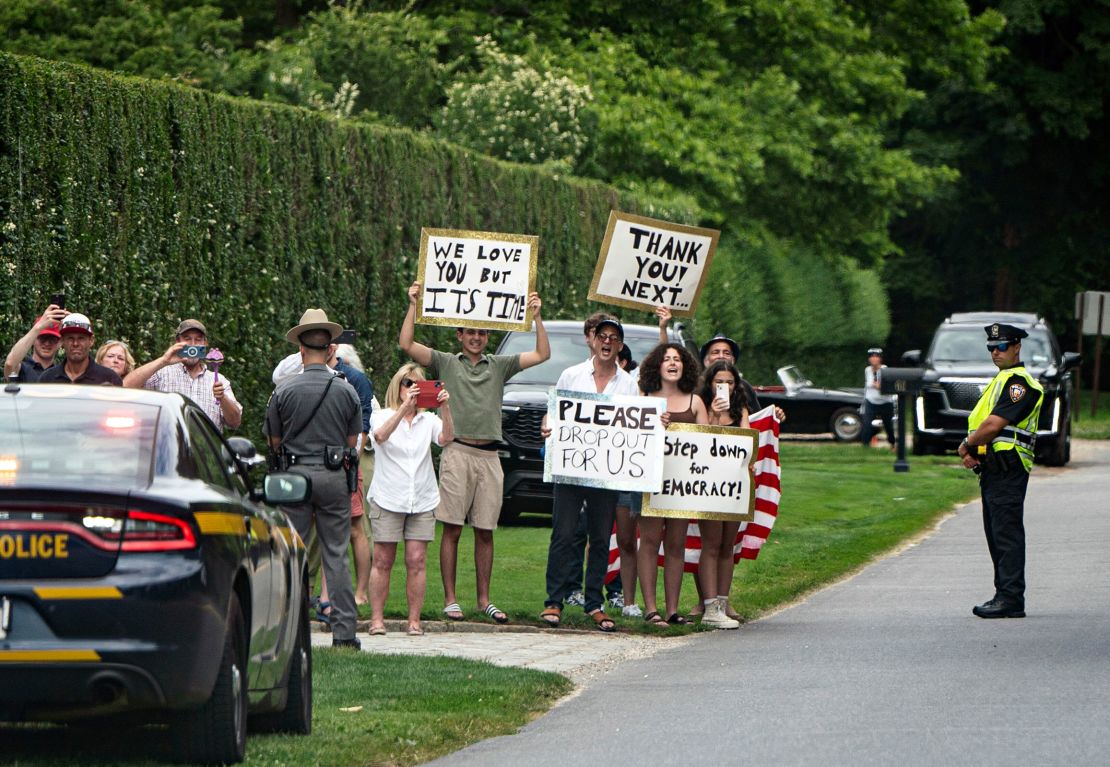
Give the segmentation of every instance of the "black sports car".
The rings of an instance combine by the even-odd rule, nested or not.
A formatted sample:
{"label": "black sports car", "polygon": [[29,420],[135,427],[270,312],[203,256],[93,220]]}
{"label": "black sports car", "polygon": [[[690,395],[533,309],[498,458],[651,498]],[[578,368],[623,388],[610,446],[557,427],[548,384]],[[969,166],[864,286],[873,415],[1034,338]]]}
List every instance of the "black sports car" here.
{"label": "black sports car", "polygon": [[177,755],[191,762],[235,763],[244,757],[248,714],[273,729],[307,734],[311,726],[311,648],[309,640],[304,547],[284,513],[261,503],[299,503],[311,491],[305,478],[290,474],[267,474],[261,488],[253,488],[247,468],[258,461],[249,440],[222,437],[201,409],[179,395],[105,387],[9,384],[0,395],[0,719],[11,721],[54,721],[103,716],[169,723]]}
{"label": "black sports car", "polygon": [[795,366],[785,366],[776,371],[783,386],[755,386],[761,406],[776,405],[783,409],[787,417],[782,427],[782,433],[822,434],[831,432],[836,439],[842,441],[854,441],[860,438],[862,423],[860,411],[864,400],[862,389],[834,389],[818,388]]}

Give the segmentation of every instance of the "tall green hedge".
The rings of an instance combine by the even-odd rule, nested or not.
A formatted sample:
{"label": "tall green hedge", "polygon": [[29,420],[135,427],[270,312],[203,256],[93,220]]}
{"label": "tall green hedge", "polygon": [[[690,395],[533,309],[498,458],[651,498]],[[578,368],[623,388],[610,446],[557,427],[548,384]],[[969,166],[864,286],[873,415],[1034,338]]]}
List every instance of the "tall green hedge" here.
{"label": "tall green hedge", "polygon": [[[100,340],[123,338],[142,362],[164,351],[180,318],[198,316],[227,357],[225,369],[246,409],[243,432],[256,437],[274,363],[293,349],[282,337],[306,307],[324,307],[333,319],[360,330],[359,350],[379,387],[398,363],[397,330],[406,305],[405,288],[414,279],[421,226],[533,233],[541,240],[539,284],[548,317],[580,317],[595,309],[585,298],[609,212],[612,207],[692,224],[697,211],[665,209],[594,182],[561,178],[538,169],[502,163],[413,132],[342,123],[303,110],[223,97],[166,83],[117,76],[76,66],[0,54],[0,317],[0,346],[6,347],[26,331],[53,291],[65,290],[69,308],[92,317]],[[838,348],[886,335],[889,322],[882,291],[871,274],[835,266],[777,244],[726,236],[698,315],[706,333],[725,328],[753,352],[743,367],[758,382],[780,365],[815,351],[815,358],[842,359]],[[450,331],[421,328],[419,337],[439,346],[453,343]],[[808,371],[818,381],[841,376],[834,366]],[[626,319],[643,320],[647,315],[624,312]]]}
{"label": "tall green hedge", "polygon": [[[361,331],[359,351],[381,386],[398,363],[396,336],[415,272],[421,226],[531,233],[541,237],[539,286],[550,316],[580,316],[609,212],[615,207],[692,221],[690,211],[661,211],[601,184],[568,179],[504,163],[414,133],[338,123],[308,111],[231,99],[163,83],[118,77],[85,68],[0,55],[0,247],[5,279],[0,280],[0,336],[5,347],[22,334],[56,289],[67,292],[69,308],[91,316],[99,339],[124,338],[143,362],[167,348],[175,324],[183,317],[200,317],[229,361],[223,366],[248,411],[244,430],[256,436],[274,362],[294,350],[282,337],[306,307],[324,307],[332,318]],[[421,328],[420,337],[436,343],[453,343],[450,331]]]}

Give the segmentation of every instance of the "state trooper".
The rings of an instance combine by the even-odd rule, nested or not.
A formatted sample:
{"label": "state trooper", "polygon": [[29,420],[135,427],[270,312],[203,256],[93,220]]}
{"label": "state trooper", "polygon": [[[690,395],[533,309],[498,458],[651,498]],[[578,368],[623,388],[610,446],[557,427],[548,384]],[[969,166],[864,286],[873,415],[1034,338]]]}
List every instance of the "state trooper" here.
{"label": "state trooper", "polygon": [[973,608],[973,614],[983,618],[1020,618],[1025,616],[1024,594],[1025,534],[1023,523],[1023,509],[1030,471],[1033,464],[1036,431],[1043,397],[1043,388],[1029,373],[1020,360],[1021,342],[1028,334],[1025,330],[1008,324],[996,323],[985,327],[988,351],[999,372],[984,391],[968,419],[968,435],[957,448],[964,466],[978,472],[980,481],[985,534],[994,569],[995,596],[988,601]]}
{"label": "state trooper", "polygon": [[268,403],[264,428],[272,453],[280,467],[307,476],[311,482],[311,496],[307,502],[283,507],[301,538],[307,540],[314,519],[332,604],[333,646],[358,649],[361,642],[355,637],[356,607],[347,555],[351,521],[350,482],[357,472],[357,438],[362,431],[361,404],[355,389],[341,377],[333,375],[326,363],[330,345],[342,331],[342,326],[329,320],[322,309],[307,309],[297,325],[288,331],[285,339],[299,345],[304,365],[303,374],[285,379],[277,386]]}

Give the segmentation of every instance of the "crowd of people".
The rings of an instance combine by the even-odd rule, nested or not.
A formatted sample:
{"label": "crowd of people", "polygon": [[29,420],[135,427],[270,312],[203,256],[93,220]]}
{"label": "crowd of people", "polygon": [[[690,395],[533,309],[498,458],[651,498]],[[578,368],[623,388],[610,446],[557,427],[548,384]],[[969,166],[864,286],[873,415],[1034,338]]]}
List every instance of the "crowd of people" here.
{"label": "crowd of people", "polygon": [[[532,292],[526,305],[535,329],[535,348],[522,354],[498,355],[485,351],[491,337],[485,329],[457,328],[457,349],[434,350],[415,339],[419,282],[408,288],[409,307],[399,332],[399,347],[411,359],[392,374],[381,407],[353,347],[340,343],[343,328],[319,309],[308,309],[285,337],[299,349],[274,367],[275,390],[268,403],[263,428],[276,468],[310,476],[313,492],[308,502],[285,508],[298,532],[310,545],[310,559],[320,571],[320,592],[314,603],[317,619],[331,623],[335,646],[358,647],[354,629],[359,604],[370,604],[370,636],[385,634],[384,609],[399,542],[404,542],[408,635],[421,636],[428,546],[440,525],[439,561],[444,593],[443,615],[450,621],[464,620],[457,582],[458,549],[465,526],[473,529],[476,609],[496,623],[507,623],[508,615],[491,600],[494,541],[502,501],[503,477],[499,456],[503,384],[517,373],[551,357],[538,294]],[[601,632],[616,629],[606,605],[659,628],[689,622],[679,611],[688,520],[641,516],[641,495],[556,482],[541,621],[558,627],[567,604],[581,606]],[[4,373],[8,380],[121,386],[179,393],[195,402],[221,431],[240,427],[243,411],[230,381],[218,371],[219,352],[208,348],[208,329],[199,319],[182,319],[163,355],[139,365],[125,342],[111,339],[93,351],[95,336],[90,318],[52,303],[6,356]],[[624,327],[616,316],[598,311],[582,325],[589,356],[562,372],[556,388],[593,394],[648,395],[666,400],[662,422],[744,427],[760,403],[736,367],[737,343],[718,335],[702,347],[699,361],[682,345],[668,341],[669,309],[658,309],[660,342],[637,366],[624,343]],[[737,628],[739,617],[728,603],[738,522],[700,521],[702,548],[697,585],[699,600],[691,615],[713,628]],[[621,555],[620,575],[603,594],[613,527]],[[656,589],[659,546],[663,546],[663,604]],[[441,448],[438,479],[433,463],[432,445]],[[348,567],[348,546],[354,551],[354,584]],[[644,609],[635,601],[639,583]],[[545,420],[541,433],[551,435]]]}

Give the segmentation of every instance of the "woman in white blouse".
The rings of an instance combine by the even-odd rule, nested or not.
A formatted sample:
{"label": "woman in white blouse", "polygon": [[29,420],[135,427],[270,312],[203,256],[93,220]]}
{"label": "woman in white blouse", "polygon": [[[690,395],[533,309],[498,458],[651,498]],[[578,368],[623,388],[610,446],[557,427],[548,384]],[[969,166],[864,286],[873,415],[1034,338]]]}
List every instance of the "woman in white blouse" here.
{"label": "woman in white blouse", "polygon": [[383,611],[389,588],[390,573],[395,560],[398,541],[405,540],[406,589],[408,605],[408,635],[422,636],[420,616],[426,590],[426,554],[428,542],[434,539],[435,521],[433,513],[439,502],[438,486],[432,463],[431,444],[445,445],[453,440],[453,427],[446,388],[440,388],[437,397],[439,415],[416,407],[419,392],[416,382],[424,380],[423,368],[409,362],[401,367],[390,381],[385,397],[386,408],[372,412],[370,426],[376,450],[375,470],[368,493],[370,525],[374,543],[370,587],[371,623],[369,635],[385,635]]}

